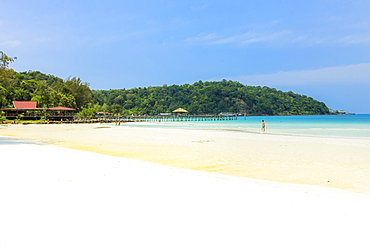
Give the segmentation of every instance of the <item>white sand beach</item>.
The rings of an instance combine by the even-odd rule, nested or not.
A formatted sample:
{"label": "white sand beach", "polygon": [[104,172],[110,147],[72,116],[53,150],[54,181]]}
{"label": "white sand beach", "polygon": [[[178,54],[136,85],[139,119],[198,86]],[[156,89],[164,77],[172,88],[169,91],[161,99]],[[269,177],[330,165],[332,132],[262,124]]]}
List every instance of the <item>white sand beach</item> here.
{"label": "white sand beach", "polygon": [[95,124],[80,125],[74,124],[58,125],[13,125],[0,128],[0,135],[16,137],[51,145],[94,152],[155,163],[201,171],[214,172],[229,175],[272,181],[323,186],[343,189],[363,193],[370,194],[370,139],[327,138],[244,133],[242,132],[161,128],[118,126],[110,126]]}
{"label": "white sand beach", "polygon": [[[11,136],[36,141],[41,144],[1,144],[0,186],[1,190],[0,205],[0,246],[220,246],[370,246],[367,227],[370,217],[370,197],[368,193],[368,142],[359,140],[337,141],[333,139],[302,138],[234,133],[215,133],[211,131],[161,130],[127,127],[102,128],[98,125],[76,125],[20,126],[0,127],[0,136]],[[222,171],[209,167],[212,163],[216,164]],[[247,170],[239,168],[252,162]],[[335,184],[330,189],[326,183]],[[322,179],[328,180],[319,186]],[[345,179],[342,183],[335,179]]]}

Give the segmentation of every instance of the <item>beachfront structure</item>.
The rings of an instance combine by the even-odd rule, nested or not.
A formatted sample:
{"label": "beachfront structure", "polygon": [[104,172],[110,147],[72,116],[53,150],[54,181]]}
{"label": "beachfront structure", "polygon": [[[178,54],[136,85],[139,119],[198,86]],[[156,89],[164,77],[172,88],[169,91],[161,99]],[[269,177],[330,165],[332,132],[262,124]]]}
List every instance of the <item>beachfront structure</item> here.
{"label": "beachfront structure", "polygon": [[24,120],[38,120],[44,117],[47,119],[56,121],[65,120],[73,120],[76,109],[60,106],[55,107],[51,108],[37,108],[37,101],[13,101],[13,108],[1,109],[5,112],[4,116],[6,119],[13,120],[18,118]]}
{"label": "beachfront structure", "polygon": [[181,114],[186,113],[188,113],[188,111],[182,108],[179,108],[175,110],[174,109],[173,113]]}

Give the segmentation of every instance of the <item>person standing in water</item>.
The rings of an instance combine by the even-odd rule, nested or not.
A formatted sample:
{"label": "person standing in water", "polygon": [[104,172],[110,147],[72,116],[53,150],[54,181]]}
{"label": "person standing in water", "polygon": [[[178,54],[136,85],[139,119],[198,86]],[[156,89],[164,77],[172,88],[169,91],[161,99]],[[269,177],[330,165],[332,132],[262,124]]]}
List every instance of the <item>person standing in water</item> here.
{"label": "person standing in water", "polygon": [[261,132],[265,132],[266,128],[266,124],[264,120],[262,120],[262,123]]}

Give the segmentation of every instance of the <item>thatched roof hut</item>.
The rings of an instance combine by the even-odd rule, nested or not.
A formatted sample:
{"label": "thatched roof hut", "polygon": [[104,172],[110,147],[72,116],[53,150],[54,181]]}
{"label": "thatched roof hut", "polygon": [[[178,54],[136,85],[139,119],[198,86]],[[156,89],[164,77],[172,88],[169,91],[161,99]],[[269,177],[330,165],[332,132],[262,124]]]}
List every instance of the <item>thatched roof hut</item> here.
{"label": "thatched roof hut", "polygon": [[179,113],[177,114],[187,113],[188,111],[182,108],[179,108],[175,110],[174,109],[173,113]]}

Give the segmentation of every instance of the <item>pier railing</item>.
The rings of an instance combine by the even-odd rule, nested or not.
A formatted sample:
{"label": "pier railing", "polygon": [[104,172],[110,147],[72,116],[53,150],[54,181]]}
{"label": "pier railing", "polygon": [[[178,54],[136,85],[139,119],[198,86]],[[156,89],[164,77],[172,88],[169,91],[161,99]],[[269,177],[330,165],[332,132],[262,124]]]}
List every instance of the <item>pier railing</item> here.
{"label": "pier railing", "polygon": [[126,116],[124,115],[118,116],[108,115],[102,116],[98,116],[91,118],[86,118],[74,116],[74,118],[65,119],[61,120],[47,120],[37,123],[40,124],[47,124],[70,123],[113,123],[136,122],[169,122],[192,121],[222,121],[237,120],[237,114],[219,115],[185,115],[159,115],[151,116],[145,115],[141,116],[133,115]]}
{"label": "pier railing", "polygon": [[219,121],[234,120],[238,119],[236,114],[231,114],[233,115],[159,115],[151,116],[147,115],[141,116],[107,116],[101,117],[99,118],[103,121],[110,122],[114,121],[129,122],[166,122],[189,121]]}

